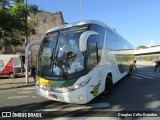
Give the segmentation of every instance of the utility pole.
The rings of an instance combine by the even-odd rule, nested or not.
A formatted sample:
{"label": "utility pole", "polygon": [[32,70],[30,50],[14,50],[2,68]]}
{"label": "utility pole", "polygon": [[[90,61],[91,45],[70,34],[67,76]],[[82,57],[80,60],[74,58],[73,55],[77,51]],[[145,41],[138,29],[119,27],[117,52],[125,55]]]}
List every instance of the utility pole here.
{"label": "utility pole", "polygon": [[[25,43],[27,47],[28,41],[28,30],[26,29],[26,35],[25,38],[26,40]],[[26,28],[28,26],[28,17],[26,13],[25,20]],[[27,9],[28,4],[27,0],[25,0],[26,8]]]}
{"label": "utility pole", "polygon": [[83,21],[83,17],[81,16],[83,16],[82,11],[82,0],[80,0],[80,13],[81,21]]}
{"label": "utility pole", "polygon": [[[28,26],[28,17],[27,14],[25,16],[26,31],[25,32],[26,32],[26,35],[25,35],[25,47],[27,47],[27,44],[28,44],[28,29],[27,26]],[[25,64],[26,65],[26,68],[25,71],[26,71],[26,84],[28,84],[29,83],[29,77],[28,76],[30,76],[28,75],[28,64]],[[27,0],[25,0],[25,4],[26,4],[26,10],[27,10],[27,7],[28,5],[27,4],[28,4],[28,1]],[[24,59],[27,60],[27,61],[25,61],[25,63],[28,63],[28,59]],[[26,12],[26,13],[28,13]],[[26,56],[25,57],[26,57]]]}

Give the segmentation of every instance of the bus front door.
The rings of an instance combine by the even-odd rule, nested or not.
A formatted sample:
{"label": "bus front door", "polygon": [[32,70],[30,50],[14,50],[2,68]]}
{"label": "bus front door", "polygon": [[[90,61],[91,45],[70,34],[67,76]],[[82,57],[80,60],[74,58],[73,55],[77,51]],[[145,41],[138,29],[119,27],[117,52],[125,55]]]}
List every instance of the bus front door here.
{"label": "bus front door", "polygon": [[90,100],[94,98],[98,95],[99,95],[100,92],[101,94],[101,87],[100,87],[102,84],[102,68],[97,68],[99,67],[96,68],[92,71],[90,72],[89,76],[91,79],[89,83],[88,90],[88,100]]}

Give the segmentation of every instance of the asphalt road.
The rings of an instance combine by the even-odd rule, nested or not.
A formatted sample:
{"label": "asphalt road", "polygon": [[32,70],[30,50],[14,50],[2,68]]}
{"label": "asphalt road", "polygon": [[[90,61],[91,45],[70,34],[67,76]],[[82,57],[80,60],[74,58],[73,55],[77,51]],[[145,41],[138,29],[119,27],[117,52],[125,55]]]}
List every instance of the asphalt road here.
{"label": "asphalt road", "polygon": [[[133,116],[133,111],[137,113],[140,118],[142,112],[148,113],[146,111],[153,112],[156,116],[156,112],[160,117],[160,72],[154,72],[153,70],[153,66],[150,67],[146,66],[138,66],[138,69],[133,71],[134,72],[130,75],[132,76],[127,76],[114,85],[113,89],[110,95],[104,96],[99,96],[86,105],[75,105],[71,104],[52,101],[37,95],[35,91],[35,87],[27,87],[14,89],[2,90],[0,92],[0,111],[19,112],[39,112],[43,114],[46,118],[47,115],[52,117],[55,116],[57,117],[62,116],[75,116],[73,117],[80,116],[93,116],[97,117],[100,116],[107,117],[114,116],[119,118],[115,118],[118,119],[123,116],[123,111],[126,116],[125,112],[126,113],[131,113]],[[119,117],[118,116],[119,111],[120,112]]]}

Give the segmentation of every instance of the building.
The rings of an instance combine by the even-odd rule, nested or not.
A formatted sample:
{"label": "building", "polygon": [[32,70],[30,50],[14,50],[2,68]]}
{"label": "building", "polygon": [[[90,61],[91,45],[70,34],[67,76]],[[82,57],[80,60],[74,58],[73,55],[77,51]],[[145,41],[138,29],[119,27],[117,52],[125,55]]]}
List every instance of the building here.
{"label": "building", "polygon": [[[41,11],[34,15],[35,14],[30,15],[28,18],[28,20],[37,20],[38,24],[35,29],[36,29],[36,34],[34,35],[29,36],[28,43],[34,40],[38,40],[43,38],[44,34],[50,29],[54,27],[56,27],[65,23],[63,17],[62,13],[60,12],[52,13],[44,11]],[[30,52],[31,56],[30,54],[30,64],[35,64],[36,66],[36,58],[38,57],[36,57],[38,49],[39,49],[39,45],[35,45],[31,47]],[[16,49],[16,53],[19,53],[22,57],[24,63],[25,61],[25,45],[21,47],[17,47]]]}
{"label": "building", "polygon": [[158,46],[153,46],[148,48],[137,50],[134,51],[134,54],[137,59],[137,60],[144,61],[153,61],[156,57],[160,56],[160,45],[156,45]]}
{"label": "building", "polygon": [[64,20],[61,12],[52,13],[43,11],[42,12],[38,12],[38,13],[34,15],[33,13],[31,16],[30,15],[28,19],[31,20],[29,19],[33,20],[37,20],[38,22],[38,26],[36,28],[36,35],[33,35],[29,37],[29,42],[33,40],[35,40],[39,39],[43,37],[44,33],[50,29],[54,27],[56,27],[60,25],[64,24]]}

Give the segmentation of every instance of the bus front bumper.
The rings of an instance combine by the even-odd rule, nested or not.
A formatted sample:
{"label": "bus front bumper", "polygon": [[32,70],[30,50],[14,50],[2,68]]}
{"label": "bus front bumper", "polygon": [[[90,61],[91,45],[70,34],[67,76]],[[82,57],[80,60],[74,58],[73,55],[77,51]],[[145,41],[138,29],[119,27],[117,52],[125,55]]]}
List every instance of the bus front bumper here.
{"label": "bus front bumper", "polygon": [[44,86],[37,83],[36,86],[37,95],[38,93],[39,95],[55,101],[67,102],[68,103],[82,104],[86,104],[88,102],[87,95],[87,85],[86,85],[82,88],[80,88],[76,90],[69,92],[55,92],[51,90],[51,87]]}

